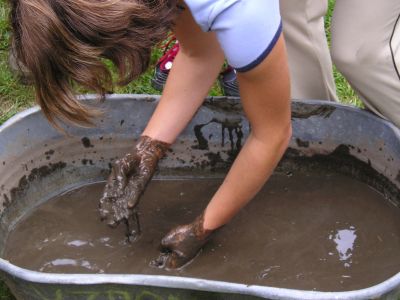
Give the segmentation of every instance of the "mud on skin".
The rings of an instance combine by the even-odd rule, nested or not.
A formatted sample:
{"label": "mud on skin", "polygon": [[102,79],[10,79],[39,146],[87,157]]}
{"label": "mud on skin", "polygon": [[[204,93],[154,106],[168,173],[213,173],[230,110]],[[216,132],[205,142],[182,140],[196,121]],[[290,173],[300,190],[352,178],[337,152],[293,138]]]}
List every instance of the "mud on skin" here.
{"label": "mud on skin", "polygon": [[163,268],[170,270],[182,268],[194,258],[211,237],[214,230],[206,230],[204,227],[204,212],[199,216],[190,224],[177,226],[168,233],[161,241],[161,253],[158,258],[151,262],[152,266]]}
{"label": "mud on skin", "polygon": [[114,227],[122,222],[126,224],[128,238],[133,241],[140,233],[140,225],[138,217],[137,207],[139,200],[156,169],[158,161],[164,156],[170,145],[160,141],[154,140],[147,136],[141,136],[138,141],[132,153],[126,154],[123,158],[116,161],[113,165],[102,197],[99,203],[99,210],[101,218],[110,226]]}

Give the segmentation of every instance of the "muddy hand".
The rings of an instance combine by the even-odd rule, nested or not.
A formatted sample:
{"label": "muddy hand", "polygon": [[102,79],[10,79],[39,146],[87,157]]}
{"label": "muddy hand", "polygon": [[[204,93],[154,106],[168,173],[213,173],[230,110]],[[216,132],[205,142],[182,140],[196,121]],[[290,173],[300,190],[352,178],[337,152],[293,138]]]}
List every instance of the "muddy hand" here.
{"label": "muddy hand", "polygon": [[115,227],[122,221],[130,223],[130,219],[134,213],[140,197],[155,171],[158,162],[165,154],[169,146],[169,144],[160,141],[154,140],[147,136],[142,136],[138,141],[132,153],[126,154],[123,158],[116,161],[113,166],[105,187],[104,192],[99,204],[99,209],[101,217],[109,226]]}
{"label": "muddy hand", "polygon": [[196,220],[190,224],[178,226],[169,232],[161,241],[162,251],[161,255],[154,263],[159,267],[164,267],[167,269],[176,269],[182,267],[193,259],[204,245],[209,239],[213,231],[204,229],[203,225],[204,221],[204,213],[195,219]]}

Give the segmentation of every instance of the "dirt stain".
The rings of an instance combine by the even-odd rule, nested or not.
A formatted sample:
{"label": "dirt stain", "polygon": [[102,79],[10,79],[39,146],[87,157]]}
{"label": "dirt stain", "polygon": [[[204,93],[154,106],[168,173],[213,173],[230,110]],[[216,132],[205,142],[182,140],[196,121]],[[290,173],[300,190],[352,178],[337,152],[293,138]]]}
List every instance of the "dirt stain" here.
{"label": "dirt stain", "polygon": [[240,119],[225,119],[221,120],[214,117],[212,120],[204,124],[199,124],[194,126],[194,131],[198,144],[199,145],[193,146],[194,149],[207,150],[209,149],[208,140],[204,136],[202,129],[206,126],[213,123],[221,125],[221,147],[225,147],[226,137],[227,134],[230,144],[230,155],[235,156],[238,154],[241,149],[242,145],[243,133],[241,124],[242,120]]}
{"label": "dirt stain", "polygon": [[87,137],[83,137],[81,140],[83,145],[86,148],[90,148],[95,146],[93,144],[92,146],[90,139]]}
{"label": "dirt stain", "polygon": [[37,180],[48,176],[55,172],[60,170],[66,167],[66,163],[61,161],[56,163],[51,163],[47,165],[37,168],[32,169],[30,174],[22,176],[19,181],[18,186],[13,188],[10,190],[11,200],[17,199],[23,195],[26,191],[30,185],[32,183]]}
{"label": "dirt stain", "polygon": [[308,148],[309,146],[309,141],[301,140],[300,138],[296,138],[296,144],[300,147],[304,148]]}
{"label": "dirt stain", "polygon": [[292,104],[292,118],[304,119],[308,119],[310,117],[315,116],[319,116],[324,118],[325,119],[330,117],[332,113],[336,110],[336,107],[335,107],[331,105],[314,105],[302,103],[298,103],[294,102]]}

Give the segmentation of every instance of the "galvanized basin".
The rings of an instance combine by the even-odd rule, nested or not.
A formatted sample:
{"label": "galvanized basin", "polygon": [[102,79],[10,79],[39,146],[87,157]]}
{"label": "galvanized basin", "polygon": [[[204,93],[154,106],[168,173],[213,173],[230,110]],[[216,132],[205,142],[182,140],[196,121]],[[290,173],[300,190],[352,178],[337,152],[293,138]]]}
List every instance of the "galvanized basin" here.
{"label": "galvanized basin", "polygon": [[[112,95],[102,105],[106,114],[97,122],[97,127],[88,129],[66,126],[68,137],[51,128],[38,108],[33,108],[19,114],[0,127],[0,254],[3,249],[7,233],[26,212],[55,195],[84,183],[96,182],[107,178],[111,161],[127,152],[142,131],[158,100],[154,96]],[[323,161],[328,168],[336,168],[369,184],[384,194],[398,207],[400,202],[400,131],[390,123],[378,118],[367,112],[348,106],[320,101],[293,101],[293,136],[289,150],[280,165],[280,169],[292,169],[305,162],[310,165]],[[213,281],[201,279],[170,276],[153,276],[137,274],[110,275],[106,274],[49,274],[25,270],[0,258],[0,275],[19,299],[169,299],[360,299],[373,298],[396,299],[400,296],[400,273],[377,285],[362,290],[341,292],[325,292],[307,291]],[[209,176],[218,177],[225,173],[249,133],[249,123],[243,116],[238,99],[209,98],[183,133],[173,147],[173,152],[160,164],[159,178]],[[88,97],[89,102],[93,101],[93,97]]]}

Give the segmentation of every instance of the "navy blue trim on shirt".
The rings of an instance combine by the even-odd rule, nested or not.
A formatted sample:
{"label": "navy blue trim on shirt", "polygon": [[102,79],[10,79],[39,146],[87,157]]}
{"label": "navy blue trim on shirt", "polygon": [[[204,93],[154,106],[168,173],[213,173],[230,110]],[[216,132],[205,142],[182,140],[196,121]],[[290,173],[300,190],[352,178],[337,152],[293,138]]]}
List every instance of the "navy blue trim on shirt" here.
{"label": "navy blue trim on shirt", "polygon": [[250,70],[254,68],[258,65],[267,57],[274,47],[278,40],[281,34],[282,30],[282,21],[281,21],[276,33],[275,34],[273,38],[267,47],[259,57],[249,64],[243,67],[238,68],[234,68],[239,72],[245,72]]}

